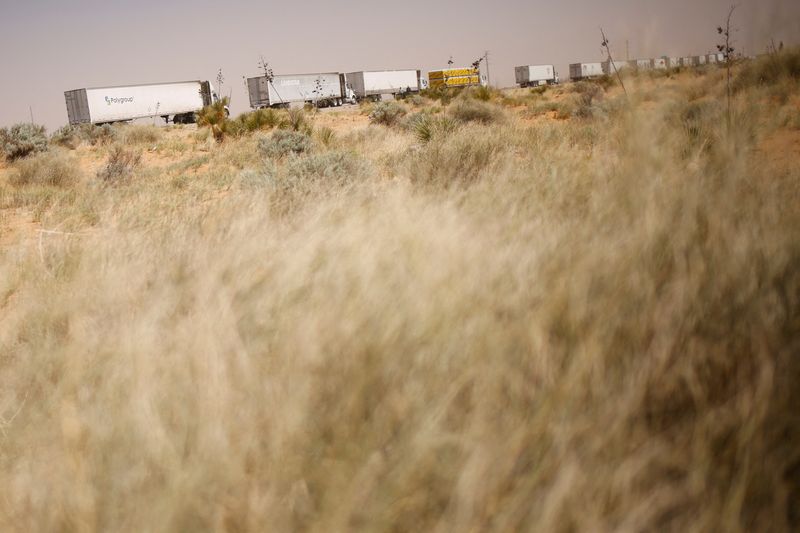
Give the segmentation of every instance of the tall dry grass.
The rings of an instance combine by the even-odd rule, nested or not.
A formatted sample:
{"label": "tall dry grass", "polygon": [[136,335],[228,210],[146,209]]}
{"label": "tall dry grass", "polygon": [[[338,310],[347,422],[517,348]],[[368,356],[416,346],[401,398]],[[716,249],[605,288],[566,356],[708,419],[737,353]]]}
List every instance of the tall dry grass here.
{"label": "tall dry grass", "polygon": [[[568,121],[463,123],[419,143],[412,132],[374,126],[280,160],[261,160],[254,141],[224,143],[212,157],[241,163],[247,172],[227,183],[213,201],[195,201],[198,187],[214,188],[214,171],[190,187],[165,194],[164,183],[143,174],[89,196],[98,219],[68,235],[49,235],[41,246],[17,244],[0,251],[0,529],[13,531],[337,531],[785,530],[798,527],[800,403],[800,175],[795,167],[776,170],[758,147],[764,138],[784,132],[757,112],[758,96],[745,90],[737,95],[737,131],[726,132],[714,105],[697,110],[679,90],[646,105],[633,103]],[[278,180],[302,187],[302,200],[288,206]],[[47,214],[56,222],[64,205],[54,205]]]}

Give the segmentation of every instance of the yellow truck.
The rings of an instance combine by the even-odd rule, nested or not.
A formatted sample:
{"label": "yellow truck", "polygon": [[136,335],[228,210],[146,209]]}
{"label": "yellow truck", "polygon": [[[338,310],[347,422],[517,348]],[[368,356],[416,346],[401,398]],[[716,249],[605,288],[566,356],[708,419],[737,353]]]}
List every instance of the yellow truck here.
{"label": "yellow truck", "polygon": [[481,78],[479,69],[470,67],[465,68],[454,68],[431,71],[428,74],[428,79],[429,87],[433,89],[441,87],[465,87],[481,85]]}

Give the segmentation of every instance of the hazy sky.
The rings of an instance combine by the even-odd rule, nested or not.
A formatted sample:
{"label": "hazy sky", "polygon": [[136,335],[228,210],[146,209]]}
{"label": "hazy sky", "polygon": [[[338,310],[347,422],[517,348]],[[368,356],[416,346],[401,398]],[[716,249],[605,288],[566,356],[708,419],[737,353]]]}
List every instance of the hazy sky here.
{"label": "hazy sky", "polygon": [[[50,131],[67,122],[63,91],[76,88],[198,79],[214,80],[220,67],[225,77],[223,94],[231,93],[233,114],[247,110],[248,103],[242,77],[258,75],[259,56],[263,54],[276,74],[377,69],[416,68],[427,70],[444,66],[451,54],[457,66],[467,65],[489,49],[491,83],[505,87],[514,83],[514,65],[552,63],[564,79],[570,62],[603,60],[598,27],[603,25],[616,55],[624,58],[627,39],[631,58],[705,53],[714,49],[717,39],[714,28],[723,21],[732,0],[549,0],[465,0],[446,2],[411,0],[395,1],[315,0],[274,1],[236,0],[213,2],[205,0],[0,0],[0,127],[28,120],[31,105],[36,122],[45,124]],[[800,43],[800,0],[740,0],[736,17],[738,49],[748,53],[762,53],[770,38],[790,44]]]}

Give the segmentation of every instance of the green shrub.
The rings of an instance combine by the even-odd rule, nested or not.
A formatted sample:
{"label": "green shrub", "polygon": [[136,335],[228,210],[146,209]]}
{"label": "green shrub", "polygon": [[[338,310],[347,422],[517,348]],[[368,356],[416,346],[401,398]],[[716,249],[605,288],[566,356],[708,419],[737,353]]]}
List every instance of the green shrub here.
{"label": "green shrub", "polygon": [[291,154],[298,154],[311,151],[313,147],[312,141],[307,134],[291,130],[275,130],[272,134],[259,140],[258,149],[263,157],[269,159],[278,159]]}
{"label": "green shrub", "polygon": [[256,189],[263,187],[271,188],[273,192],[273,207],[277,213],[285,213],[302,204],[309,198],[317,198],[347,192],[355,185],[365,180],[371,173],[371,167],[367,162],[351,152],[334,150],[314,154],[291,157],[283,167],[279,169],[269,161],[262,172],[245,174],[241,177],[243,187]]}
{"label": "green shrub", "polygon": [[305,110],[300,108],[292,108],[287,111],[286,120],[282,122],[281,127],[288,128],[296,132],[301,132],[306,134],[310,134],[311,128],[307,121]]}
{"label": "green shrub", "polygon": [[494,90],[487,86],[482,85],[472,89],[468,94],[473,98],[482,101],[487,102],[492,99],[495,94]]}
{"label": "green shrub", "polygon": [[254,130],[249,130],[246,123],[243,121],[237,119],[235,120],[228,120],[225,122],[224,129],[225,135],[234,138],[239,138]]}
{"label": "green shrub", "polygon": [[387,126],[393,126],[407,113],[404,107],[395,102],[389,101],[391,102],[381,102],[376,105],[370,113],[369,116],[370,122],[374,124],[379,124]]}
{"label": "green shrub", "polygon": [[283,178],[295,184],[301,182],[307,183],[321,181],[332,184],[343,185],[353,181],[356,177],[364,175],[368,168],[367,162],[350,152],[336,150],[332,150],[301,157],[295,157],[289,160],[283,172]]}
{"label": "green shrub", "polygon": [[501,121],[503,118],[503,113],[501,109],[494,105],[481,101],[470,99],[459,99],[448,108],[448,113],[456,120],[462,122],[477,122],[487,124]]}
{"label": "green shrub", "polygon": [[79,129],[68,124],[63,126],[57,130],[51,135],[50,142],[55,145],[67,148],[74,151],[81,143],[81,138]]}
{"label": "green shrub", "polygon": [[27,123],[16,124],[7,129],[6,128],[0,129],[0,148],[7,159],[11,161],[22,158],[37,152],[45,151],[48,146],[48,140],[44,126]]}
{"label": "green shrub", "polygon": [[140,162],[141,158],[141,153],[137,151],[128,149],[122,146],[118,145],[111,149],[106,165],[97,173],[97,177],[105,183],[110,184],[122,183],[130,178],[134,170]]}
{"label": "green shrub", "polygon": [[107,144],[113,142],[117,139],[117,130],[107,123],[101,126],[91,124],[81,124],[76,130],[80,138],[93,146]]}
{"label": "green shrub", "polygon": [[45,185],[59,187],[71,186],[79,181],[80,175],[78,163],[73,157],[68,157],[60,149],[31,156],[20,160],[16,167],[17,173],[13,175],[11,181],[13,185],[21,186],[28,185]]}
{"label": "green shrub", "polygon": [[466,89],[462,87],[447,87],[442,85],[434,88],[429,88],[422,91],[419,93],[424,97],[426,97],[432,100],[439,101],[442,105],[447,106],[452,101],[463,93]]}
{"label": "green shrub", "polygon": [[411,116],[406,124],[408,128],[419,142],[426,143],[437,137],[448,134],[456,129],[456,124],[455,120],[448,116],[438,116],[431,113],[422,112]]}
{"label": "green shrub", "polygon": [[242,124],[245,131],[252,132],[271,129],[279,126],[281,122],[281,117],[276,111],[270,108],[258,109],[248,113],[244,113],[238,116],[236,121]]}

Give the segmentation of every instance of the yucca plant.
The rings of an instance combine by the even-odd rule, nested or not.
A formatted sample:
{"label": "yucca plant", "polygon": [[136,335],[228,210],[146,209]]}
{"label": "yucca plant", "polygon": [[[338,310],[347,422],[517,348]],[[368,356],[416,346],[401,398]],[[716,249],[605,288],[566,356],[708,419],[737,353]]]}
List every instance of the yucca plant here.
{"label": "yucca plant", "polygon": [[228,125],[228,121],[226,109],[229,99],[225,97],[201,109],[197,114],[196,122],[198,127],[209,127],[215,140],[219,143],[223,141]]}
{"label": "yucca plant", "polygon": [[304,109],[296,108],[292,108],[288,110],[287,119],[285,125],[292,130],[310,134],[310,128],[306,120],[306,114]]}
{"label": "yucca plant", "polygon": [[324,146],[330,146],[334,142],[335,138],[335,132],[331,128],[323,126],[324,127],[319,128],[316,133],[319,140]]}
{"label": "yucca plant", "polygon": [[457,126],[455,120],[448,116],[442,116],[438,117],[422,112],[411,117],[408,123],[410,128],[418,142],[425,144],[429,142],[438,136],[446,136],[453,132]]}

